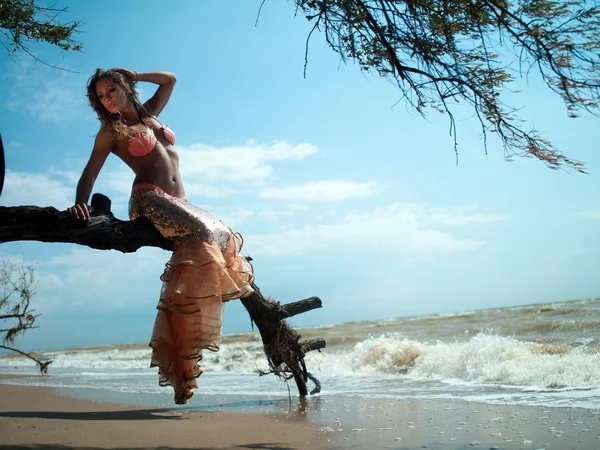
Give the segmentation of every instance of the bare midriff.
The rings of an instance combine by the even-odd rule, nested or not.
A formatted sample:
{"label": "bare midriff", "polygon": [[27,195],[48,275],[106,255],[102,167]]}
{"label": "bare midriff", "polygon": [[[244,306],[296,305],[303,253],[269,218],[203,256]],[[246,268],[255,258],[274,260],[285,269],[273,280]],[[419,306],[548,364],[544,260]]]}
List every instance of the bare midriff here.
{"label": "bare midriff", "polygon": [[182,182],[179,169],[179,158],[174,146],[164,139],[160,139],[156,144],[155,148],[148,155],[141,157],[134,157],[128,152],[128,142],[119,142],[113,152],[122,159],[133,171],[136,175],[133,185],[140,184],[144,184],[155,185],[171,196],[180,198],[185,197],[185,193]]}

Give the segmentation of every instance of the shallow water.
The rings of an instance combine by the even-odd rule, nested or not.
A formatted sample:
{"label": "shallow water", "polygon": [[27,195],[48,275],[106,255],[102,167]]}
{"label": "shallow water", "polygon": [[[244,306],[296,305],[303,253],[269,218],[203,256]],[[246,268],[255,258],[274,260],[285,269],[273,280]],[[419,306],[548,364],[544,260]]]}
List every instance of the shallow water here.
{"label": "shallow water", "polygon": [[[600,408],[600,299],[569,302],[353,323],[300,329],[301,338],[323,337],[327,342],[327,349],[308,354],[306,359],[309,370],[322,384],[322,397],[341,395],[349,398],[392,399],[446,399],[492,404],[512,404],[554,407],[568,406],[595,410]],[[5,380],[1,382],[98,391],[107,396],[149,397],[152,404],[171,403],[170,389],[157,386],[156,369],[148,368],[150,349],[142,343],[46,351],[43,356],[54,360],[48,376]],[[296,388],[273,375],[260,376],[259,372],[268,370],[260,339],[255,333],[225,336],[220,353],[205,352],[199,394],[232,395],[250,399],[281,401],[295,395]],[[0,355],[0,373],[36,373],[28,360],[10,355]]]}

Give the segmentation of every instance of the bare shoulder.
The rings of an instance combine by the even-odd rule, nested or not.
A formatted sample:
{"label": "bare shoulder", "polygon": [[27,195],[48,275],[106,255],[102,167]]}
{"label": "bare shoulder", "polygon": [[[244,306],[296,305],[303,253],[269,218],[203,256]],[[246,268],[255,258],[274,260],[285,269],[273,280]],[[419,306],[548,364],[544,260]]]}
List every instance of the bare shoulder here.
{"label": "bare shoulder", "polygon": [[99,130],[97,134],[97,138],[100,139],[111,139],[112,141],[113,135],[113,131],[108,128],[107,126],[103,125],[102,125]]}
{"label": "bare shoulder", "polygon": [[95,151],[106,151],[110,152],[114,145],[114,133],[107,127],[103,125],[99,130],[96,136],[94,148]]}

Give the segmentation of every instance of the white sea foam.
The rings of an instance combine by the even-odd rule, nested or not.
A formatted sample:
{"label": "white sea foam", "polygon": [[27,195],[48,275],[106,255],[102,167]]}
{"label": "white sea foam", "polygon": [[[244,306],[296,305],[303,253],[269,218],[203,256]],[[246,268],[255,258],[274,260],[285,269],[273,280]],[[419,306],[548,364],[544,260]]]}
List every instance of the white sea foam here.
{"label": "white sea foam", "polygon": [[[418,318],[401,318],[343,324],[299,330],[305,338],[324,337],[329,346],[321,352],[309,352],[306,357],[307,369],[322,382],[322,395],[340,395],[373,397],[457,399],[480,402],[556,406],[575,406],[600,410],[600,300],[438,315]],[[43,357],[54,360],[48,377],[27,377],[5,382],[100,389],[106,391],[156,394],[166,390],[157,386],[157,368],[149,369],[151,349],[143,344],[127,344],[119,346],[60,350],[45,352]],[[258,373],[269,371],[260,336],[253,334],[226,337],[219,353],[205,352],[201,364],[206,371],[199,383],[205,392],[256,396],[287,395],[287,386],[272,376],[259,378]],[[21,357],[0,355],[0,372],[23,373],[34,371],[31,361]]]}
{"label": "white sea foam", "polygon": [[349,374],[366,377],[398,375],[412,378],[433,379],[443,381],[459,381],[501,385],[509,385],[545,389],[600,387],[600,354],[587,353],[583,348],[561,349],[561,353],[540,353],[539,346],[514,339],[491,335],[478,335],[465,342],[426,344],[406,339],[399,335],[385,335],[370,338],[358,343],[348,352],[334,352],[324,357],[320,364],[323,372],[335,375]]}
{"label": "white sea foam", "polygon": [[591,354],[584,351],[581,347],[572,349],[564,353],[550,354],[539,353],[536,346],[513,339],[497,336],[479,335],[464,343],[440,343],[425,347],[422,357],[415,361],[414,368],[410,370],[411,375],[442,379],[450,378],[485,383],[504,384],[548,388],[557,388],[591,386],[600,387],[600,354]]}
{"label": "white sea foam", "polygon": [[[322,372],[330,376],[352,376],[377,378],[404,377],[501,385],[509,385],[542,389],[557,389],[591,387],[600,387],[600,353],[588,353],[581,347],[561,349],[553,351],[551,347],[540,353],[540,346],[510,338],[483,334],[475,336],[465,342],[427,344],[407,339],[399,334],[394,333],[365,339],[349,349],[339,348],[314,357]],[[95,377],[102,373],[111,373],[115,375],[121,370],[143,370],[148,368],[151,349],[122,349],[106,350],[92,349],[88,350],[48,352],[45,357],[54,361],[51,368],[78,369],[83,372],[94,369]],[[217,372],[252,373],[269,370],[261,344],[254,342],[223,345],[219,354],[205,351],[202,364]],[[0,366],[22,367],[32,364],[28,359],[1,356]]]}
{"label": "white sea foam", "polygon": [[[151,348],[145,347],[137,349],[120,349],[116,348],[104,349],[100,348],[59,350],[44,352],[43,358],[53,360],[51,368],[88,370],[93,369],[115,371],[124,370],[142,370],[149,367]],[[229,371],[241,373],[249,373],[267,370],[268,366],[265,360],[261,344],[254,342],[227,344],[222,345],[220,352],[216,353],[209,351],[203,351],[203,364],[209,364],[214,371]],[[20,356],[16,357],[12,355],[0,355],[0,366],[11,367],[27,367],[32,365],[31,360]]]}

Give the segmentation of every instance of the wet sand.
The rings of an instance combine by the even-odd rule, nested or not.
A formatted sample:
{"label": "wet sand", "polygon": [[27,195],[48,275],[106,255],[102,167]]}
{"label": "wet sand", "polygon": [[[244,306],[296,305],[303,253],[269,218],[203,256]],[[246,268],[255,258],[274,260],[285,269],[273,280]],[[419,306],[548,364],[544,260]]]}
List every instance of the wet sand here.
{"label": "wet sand", "polygon": [[127,395],[122,396],[120,405],[110,396],[110,402],[78,399],[56,394],[51,388],[0,384],[0,449],[96,449],[107,448],[192,449],[252,448],[257,449],[364,449],[381,448],[404,449],[515,449],[600,450],[600,410],[491,405],[450,400],[437,401],[427,400],[367,399],[341,396],[329,397],[325,394],[304,399],[295,398],[258,401],[254,398],[215,396],[199,397],[187,407],[157,407],[148,403],[132,405]]}
{"label": "wet sand", "polygon": [[28,386],[0,385],[0,449],[156,449],[223,449],[228,448],[251,449],[296,449],[319,448],[320,433],[318,428],[281,417],[250,414],[213,413],[201,411],[190,411],[159,408],[144,408],[80,400],[54,395],[50,388]]}
{"label": "wet sand", "polygon": [[513,449],[600,450],[600,410],[588,410],[568,408],[552,408],[503,405],[491,405],[458,401],[408,400],[404,401],[385,399],[347,399],[341,401],[323,402],[322,407],[322,418],[328,422],[331,429],[321,442],[324,448],[346,448],[365,449],[374,448],[459,450],[472,449]]}

